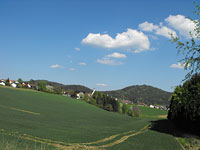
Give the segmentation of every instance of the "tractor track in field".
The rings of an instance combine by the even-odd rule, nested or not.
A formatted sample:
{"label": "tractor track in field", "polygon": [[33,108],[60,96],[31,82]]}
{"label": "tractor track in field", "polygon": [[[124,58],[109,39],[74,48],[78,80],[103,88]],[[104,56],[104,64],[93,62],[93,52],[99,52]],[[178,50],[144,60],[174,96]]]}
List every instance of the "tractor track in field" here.
{"label": "tractor track in field", "polygon": [[[119,134],[113,135],[109,137],[99,140],[91,142],[85,143],[68,143],[46,139],[26,134],[20,134],[19,132],[15,132],[9,131],[2,129],[0,129],[0,133],[1,133],[13,136],[18,137],[22,139],[33,141],[39,143],[53,146],[62,150],[79,150],[77,149],[84,150],[105,150],[105,148],[111,147],[115,145],[119,144],[123,142],[129,138],[143,133],[149,130],[149,125],[146,125],[146,126],[138,131],[137,132],[133,130],[133,131],[126,132]],[[108,141],[113,140],[109,143],[96,146],[91,144],[96,144],[106,142],[110,142]],[[114,140],[117,137],[118,137],[121,136],[120,139],[118,139]]]}
{"label": "tractor track in field", "polygon": [[26,110],[16,108],[12,107],[4,106],[5,105],[0,105],[1,109],[2,108],[8,109],[21,112],[30,114],[35,115],[40,115],[40,113],[33,112]]}

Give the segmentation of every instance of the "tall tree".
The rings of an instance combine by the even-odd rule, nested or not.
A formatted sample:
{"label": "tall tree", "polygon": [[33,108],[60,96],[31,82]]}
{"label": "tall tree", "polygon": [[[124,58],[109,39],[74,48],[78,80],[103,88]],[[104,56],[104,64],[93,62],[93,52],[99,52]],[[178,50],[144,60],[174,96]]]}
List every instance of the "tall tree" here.
{"label": "tall tree", "polygon": [[21,78],[20,79],[19,77],[18,81],[21,85],[23,81]]}
{"label": "tall tree", "polygon": [[[174,37],[171,33],[172,39],[172,43],[173,41],[176,45],[177,50],[178,48],[178,52],[179,54],[181,53],[183,54],[184,58],[179,61],[184,65],[185,70],[189,70],[189,74],[188,72],[186,76],[185,75],[185,80],[191,78],[193,74],[198,73],[200,73],[200,19],[197,19],[194,20],[190,18],[193,22],[195,24],[195,28],[194,31],[190,31],[190,39],[185,41],[182,40],[178,37]],[[196,7],[196,11],[194,12],[198,17],[199,18],[200,16],[200,6],[195,2]]]}
{"label": "tall tree", "polygon": [[6,85],[8,86],[12,85],[10,83],[9,77],[5,82]]}
{"label": "tall tree", "polygon": [[46,90],[46,82],[45,81],[42,81],[38,82],[38,90],[41,91],[45,92]]}

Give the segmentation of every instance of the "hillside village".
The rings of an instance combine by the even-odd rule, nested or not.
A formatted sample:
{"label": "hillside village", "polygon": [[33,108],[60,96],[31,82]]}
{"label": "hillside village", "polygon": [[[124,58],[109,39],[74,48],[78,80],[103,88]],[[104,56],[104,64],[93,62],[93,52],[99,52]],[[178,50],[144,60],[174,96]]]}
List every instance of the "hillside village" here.
{"label": "hillside village", "polygon": [[[14,88],[24,88],[51,93],[58,94],[65,96],[71,97],[77,99],[82,99],[92,104],[109,111],[118,111],[118,108],[116,107],[121,107],[122,110],[123,106],[126,106],[126,113],[130,112],[133,109],[129,106],[131,106],[135,104],[130,100],[125,99],[121,99],[111,96],[108,95],[110,94],[104,94],[100,92],[98,92],[94,89],[93,88],[92,92],[87,93],[84,91],[74,91],[71,89],[66,90],[58,86],[55,86],[50,84],[46,84],[46,82],[44,81],[37,82],[33,80],[27,81],[23,81],[20,77],[17,81],[13,80],[10,80],[9,78],[7,79],[1,79],[0,81],[0,85],[3,86],[10,86]],[[159,109],[166,110],[168,110],[166,106],[158,105],[154,105],[152,104],[148,105],[142,102],[140,103],[139,103],[136,105],[142,106]],[[119,111],[123,114],[123,110]],[[103,105],[101,101],[105,101],[103,103]],[[119,103],[120,106],[116,106],[119,105],[116,103]],[[124,109],[124,114],[125,112],[125,110]]]}

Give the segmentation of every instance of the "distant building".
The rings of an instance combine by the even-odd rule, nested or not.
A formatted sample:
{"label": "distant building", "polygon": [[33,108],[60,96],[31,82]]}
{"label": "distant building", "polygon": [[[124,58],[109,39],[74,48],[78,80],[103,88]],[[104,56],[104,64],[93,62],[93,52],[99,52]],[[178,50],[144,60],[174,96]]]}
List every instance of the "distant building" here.
{"label": "distant building", "polygon": [[17,87],[17,84],[13,83],[11,83],[11,86],[15,88]]}
{"label": "distant building", "polygon": [[11,84],[14,83],[14,80],[9,80],[10,85]]}
{"label": "distant building", "polygon": [[84,93],[82,92],[78,92],[80,93],[76,93],[77,99],[83,98],[84,97]]}
{"label": "distant building", "polygon": [[28,86],[26,87],[31,88],[31,85],[29,84],[26,85]]}
{"label": "distant building", "polygon": [[150,108],[154,108],[154,106],[152,105],[150,105]]}
{"label": "distant building", "polygon": [[5,83],[4,82],[0,82],[0,85],[5,86]]}

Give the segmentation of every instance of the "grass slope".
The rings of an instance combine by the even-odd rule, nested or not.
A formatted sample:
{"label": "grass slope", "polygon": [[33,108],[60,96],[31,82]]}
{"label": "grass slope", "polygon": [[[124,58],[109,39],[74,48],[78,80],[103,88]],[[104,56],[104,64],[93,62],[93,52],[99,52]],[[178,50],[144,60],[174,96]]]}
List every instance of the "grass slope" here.
{"label": "grass slope", "polygon": [[[114,144],[106,146],[110,148],[117,145],[125,144],[134,137],[136,138],[138,135],[143,133],[143,128],[149,124],[149,118],[134,118],[117,114],[118,113],[111,113],[79,100],[75,100],[67,97],[58,95],[39,92],[34,91],[0,87],[0,141],[4,141],[1,139],[13,139],[6,136],[11,135],[18,138],[29,141],[31,140],[40,143],[46,143],[50,146],[59,146],[64,149],[84,149],[87,145],[86,149],[92,148],[97,149],[101,149],[105,146],[99,146],[99,143],[105,143],[109,141]],[[173,137],[164,134],[161,136],[173,141]],[[93,143],[88,143],[88,142],[98,141]],[[97,145],[92,147],[92,144],[96,144]],[[143,140],[145,143],[145,136]],[[73,143],[79,143],[79,145],[75,144]],[[130,136],[127,139],[126,136]]]}

